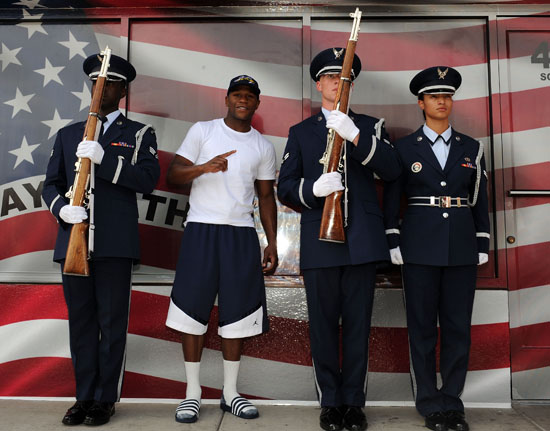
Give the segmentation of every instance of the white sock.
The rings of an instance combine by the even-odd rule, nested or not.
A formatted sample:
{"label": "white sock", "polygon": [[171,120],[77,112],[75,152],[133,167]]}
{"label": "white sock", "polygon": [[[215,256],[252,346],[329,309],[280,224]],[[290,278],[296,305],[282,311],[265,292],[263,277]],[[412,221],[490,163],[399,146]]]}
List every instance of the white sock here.
{"label": "white sock", "polygon": [[224,378],[223,391],[224,398],[227,404],[231,405],[232,400],[239,395],[237,391],[237,382],[240,364],[240,361],[230,361],[223,359]]}
{"label": "white sock", "polygon": [[187,382],[186,399],[192,398],[200,401],[202,392],[200,384],[200,362],[190,362],[184,361],[185,366],[186,378]]}
{"label": "white sock", "polygon": [[[230,406],[234,398],[235,398],[241,395],[237,392],[237,383],[238,375],[239,371],[240,361],[230,361],[223,359],[224,379],[223,394],[226,404]],[[256,408],[253,406],[244,409],[245,412]]]}
{"label": "white sock", "polygon": [[200,409],[200,404],[202,391],[199,380],[200,370],[200,362],[184,362],[185,366],[187,384],[186,397],[179,405],[176,410],[176,420],[180,419],[184,422],[184,419],[189,419],[198,415],[198,411],[188,408],[192,406],[196,408],[196,404],[185,402],[190,399],[198,400]]}

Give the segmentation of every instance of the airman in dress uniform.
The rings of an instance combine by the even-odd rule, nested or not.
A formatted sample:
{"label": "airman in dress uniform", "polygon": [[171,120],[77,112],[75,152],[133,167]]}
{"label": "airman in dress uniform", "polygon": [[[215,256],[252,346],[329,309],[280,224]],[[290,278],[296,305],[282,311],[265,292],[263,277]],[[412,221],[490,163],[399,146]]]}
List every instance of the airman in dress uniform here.
{"label": "airman in dress uniform", "polygon": [[[310,328],[310,337],[316,387],[321,408],[320,425],[324,430],[365,430],[368,422],[364,413],[369,335],[375,280],[376,262],[390,259],[384,232],[382,213],[377,200],[374,173],[386,180],[396,179],[400,171],[399,160],[384,128],[384,120],[351,112],[347,115],[337,110],[333,111],[345,50],[338,48],[330,48],[319,53],[311,62],[310,73],[322,98],[322,108],[320,112],[290,128],[289,135],[279,175],[278,196],[281,202],[301,211],[300,265],[306,290]],[[319,241],[319,233],[325,197],[345,187],[344,204],[346,243]],[[345,141],[344,172],[323,173],[323,165],[319,162],[326,148],[328,128],[333,128]],[[352,79],[356,78],[362,69],[359,57],[354,57]],[[342,318],[342,367],[339,352],[339,323]]]}
{"label": "airman in dress uniform", "polygon": [[[470,327],[476,282],[477,266],[488,261],[489,229],[487,182],[483,144],[453,129],[449,122],[453,101],[452,96],[461,84],[461,76],[455,69],[446,66],[430,67],[418,73],[410,83],[410,91],[418,97],[418,105],[423,111],[426,123],[415,132],[397,141],[395,146],[402,162],[402,172],[398,180],[386,185],[384,192],[385,223],[392,263],[402,265],[402,269],[413,374],[413,386],[417,410],[425,417],[425,423],[428,428],[440,431],[449,429],[467,431],[469,427],[464,415],[464,406],[460,398],[467,373],[470,344]],[[436,374],[436,346],[438,335],[437,324],[439,320],[441,337],[440,366],[442,385],[438,388]],[[399,219],[400,199],[404,192],[408,204],[401,223]]]}
{"label": "airman in dress uniform", "polygon": [[[59,227],[53,261],[60,262],[63,269],[70,233],[73,225],[93,216],[95,228],[89,278],[62,274],[64,294],[68,309],[71,354],[76,382],[76,402],[66,413],[62,420],[65,425],[76,425],[83,422],[88,425],[101,425],[108,422],[115,411],[114,405],[120,398],[125,363],[126,341],[130,300],[132,267],[140,258],[136,193],[151,193],[160,175],[155,132],[151,127],[126,118],[118,109],[120,100],[126,96],[127,84],[135,78],[136,72],[133,66],[123,58],[112,55],[100,111],[103,132],[98,141],[81,141],[84,134],[85,122],[75,123],[59,130],[48,165],[42,196],[50,211],[58,221]],[[71,205],[66,193],[74,183],[75,163],[79,157],[91,159],[94,166],[94,204],[89,213],[83,207]],[[102,58],[96,54],[87,58],[83,65],[84,72],[93,81],[98,77]]]}

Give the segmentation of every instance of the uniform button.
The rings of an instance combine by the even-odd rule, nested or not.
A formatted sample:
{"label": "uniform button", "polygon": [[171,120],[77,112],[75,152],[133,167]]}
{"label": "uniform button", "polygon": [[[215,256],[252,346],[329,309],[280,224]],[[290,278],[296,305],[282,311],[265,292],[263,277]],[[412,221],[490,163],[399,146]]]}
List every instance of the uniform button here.
{"label": "uniform button", "polygon": [[442,215],[444,218],[448,218],[449,216],[450,215],[446,212],[445,211]]}
{"label": "uniform button", "polygon": [[448,184],[444,181],[441,181],[440,184],[443,188],[444,187]]}

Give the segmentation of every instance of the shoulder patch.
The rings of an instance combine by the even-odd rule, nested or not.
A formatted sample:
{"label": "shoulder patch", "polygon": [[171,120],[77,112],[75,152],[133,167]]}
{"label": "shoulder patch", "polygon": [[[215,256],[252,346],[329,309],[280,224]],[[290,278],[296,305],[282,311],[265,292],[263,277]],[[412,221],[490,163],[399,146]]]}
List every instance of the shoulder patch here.
{"label": "shoulder patch", "polygon": [[283,163],[287,160],[290,155],[290,153],[288,152],[283,156],[282,160],[282,164]]}

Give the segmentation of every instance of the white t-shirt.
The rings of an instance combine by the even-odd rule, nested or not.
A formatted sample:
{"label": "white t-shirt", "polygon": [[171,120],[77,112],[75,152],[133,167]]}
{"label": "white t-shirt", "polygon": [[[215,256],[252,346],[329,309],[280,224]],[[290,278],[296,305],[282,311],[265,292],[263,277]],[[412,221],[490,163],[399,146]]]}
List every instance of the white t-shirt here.
{"label": "white t-shirt", "polygon": [[276,159],[274,147],[255,128],[245,133],[235,131],[226,125],[223,119],[216,120],[195,123],[190,129],[176,154],[181,156],[196,164],[202,164],[221,154],[234,150],[237,152],[227,157],[229,167],[225,172],[207,173],[201,175],[193,180],[189,201],[190,207],[186,221],[225,225],[254,227],[253,212],[253,202],[255,194],[254,180],[274,180],[276,172]]}

